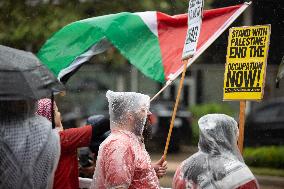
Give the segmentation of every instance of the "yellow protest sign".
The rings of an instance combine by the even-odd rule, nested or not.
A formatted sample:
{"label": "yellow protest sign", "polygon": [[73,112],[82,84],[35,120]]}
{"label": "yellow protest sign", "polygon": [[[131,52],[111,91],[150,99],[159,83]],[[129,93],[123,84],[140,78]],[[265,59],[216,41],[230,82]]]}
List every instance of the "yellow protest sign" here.
{"label": "yellow protest sign", "polygon": [[231,28],[229,32],[227,53],[224,80],[223,100],[261,100],[263,96],[264,90],[264,85],[266,70],[266,65],[268,54],[270,34],[270,25],[258,25],[260,26],[237,27]]}

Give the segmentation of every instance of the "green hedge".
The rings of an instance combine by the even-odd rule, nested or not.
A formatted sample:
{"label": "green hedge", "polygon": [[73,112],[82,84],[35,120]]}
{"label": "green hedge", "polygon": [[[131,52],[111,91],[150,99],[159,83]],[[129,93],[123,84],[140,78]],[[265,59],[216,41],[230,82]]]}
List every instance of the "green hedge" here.
{"label": "green hedge", "polygon": [[284,177],[284,169],[281,169],[277,168],[279,169],[264,167],[250,167],[252,166],[249,167],[251,171],[252,171],[254,175],[260,175],[269,176],[273,176]]}
{"label": "green hedge", "polygon": [[189,108],[189,110],[193,115],[192,131],[193,131],[192,139],[191,143],[194,145],[197,145],[199,138],[199,133],[198,122],[199,118],[207,114],[216,113],[221,113],[233,116],[235,112],[226,104],[210,103],[206,104],[196,105]]}
{"label": "green hedge", "polygon": [[284,146],[269,146],[267,147],[262,147],[254,148],[248,147],[244,149],[244,154],[243,154],[246,164],[250,166],[257,167],[269,167],[273,168],[282,169],[284,168]]}

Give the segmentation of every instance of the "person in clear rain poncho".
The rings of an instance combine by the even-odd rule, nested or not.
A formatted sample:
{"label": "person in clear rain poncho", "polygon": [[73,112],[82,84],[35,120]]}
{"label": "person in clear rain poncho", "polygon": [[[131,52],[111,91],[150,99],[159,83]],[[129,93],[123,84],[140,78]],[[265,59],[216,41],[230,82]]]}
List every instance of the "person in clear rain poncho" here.
{"label": "person in clear rain poncho", "polygon": [[20,100],[18,101],[0,101],[0,189],[43,189],[52,188],[53,184],[54,173],[59,159],[60,151],[59,136],[57,132],[53,130],[50,122],[41,116],[35,115],[36,107],[36,100]]}
{"label": "person in clear rain poncho", "polygon": [[173,181],[173,189],[248,189],[258,189],[258,185],[254,176],[245,164],[237,146],[238,131],[237,122],[232,117],[222,114],[208,114],[199,119],[198,124],[199,124],[200,136],[198,145],[199,151],[187,159],[183,161],[176,171]]}
{"label": "person in clear rain poncho", "polygon": [[116,189],[121,188],[138,189],[142,188],[153,189],[159,188],[159,183],[158,178],[164,175],[166,171],[166,163],[163,158],[154,165],[151,164],[150,157],[145,148],[142,135],[147,116],[149,113],[150,100],[149,96],[138,93],[130,92],[116,92],[108,91],[106,94],[109,104],[110,122],[111,134],[101,145],[98,154],[95,171],[91,188],[96,189],[102,189],[109,188]]}

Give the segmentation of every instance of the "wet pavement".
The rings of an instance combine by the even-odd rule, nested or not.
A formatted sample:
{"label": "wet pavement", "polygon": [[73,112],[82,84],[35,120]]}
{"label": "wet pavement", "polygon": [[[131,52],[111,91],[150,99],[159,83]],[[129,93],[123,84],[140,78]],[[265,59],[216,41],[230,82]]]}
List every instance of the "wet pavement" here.
{"label": "wet pavement", "polygon": [[[168,168],[167,175],[164,177],[160,179],[160,185],[163,187],[170,188],[171,186],[173,176],[178,165],[192,154],[197,151],[197,148],[191,147],[183,147],[180,153],[172,154],[168,154],[167,156]],[[264,176],[260,176],[256,175],[258,181],[261,189],[284,189],[284,177]],[[154,153],[150,153],[151,158],[153,163],[157,161],[161,158],[162,154]]]}

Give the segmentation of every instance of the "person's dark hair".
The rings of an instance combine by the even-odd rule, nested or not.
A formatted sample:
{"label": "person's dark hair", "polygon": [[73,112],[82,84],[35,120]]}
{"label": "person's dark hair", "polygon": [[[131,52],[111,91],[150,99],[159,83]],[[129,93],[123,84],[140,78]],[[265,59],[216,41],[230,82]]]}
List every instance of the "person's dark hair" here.
{"label": "person's dark hair", "polygon": [[26,100],[20,100],[18,101],[0,101],[0,119],[22,119],[30,116],[35,114],[36,108],[36,101],[30,100],[24,101]]}
{"label": "person's dark hair", "polygon": [[91,162],[90,153],[90,151],[88,147],[83,147],[79,148],[78,152],[79,156],[78,154],[79,158],[79,162],[80,166],[84,167],[88,167],[92,165],[93,162]]}
{"label": "person's dark hair", "polygon": [[109,118],[102,115],[95,115],[89,117],[86,122],[87,125],[91,125],[93,127],[92,130],[92,137],[91,142],[89,146],[90,150],[97,155],[99,148],[100,144],[109,136],[110,132],[110,122]]}
{"label": "person's dark hair", "polygon": [[91,152],[95,154],[96,157],[98,155],[99,147],[104,140],[109,136],[111,132],[109,131],[108,131],[106,132],[101,136],[94,140],[92,140],[90,145],[89,146],[89,150],[90,148]]}

